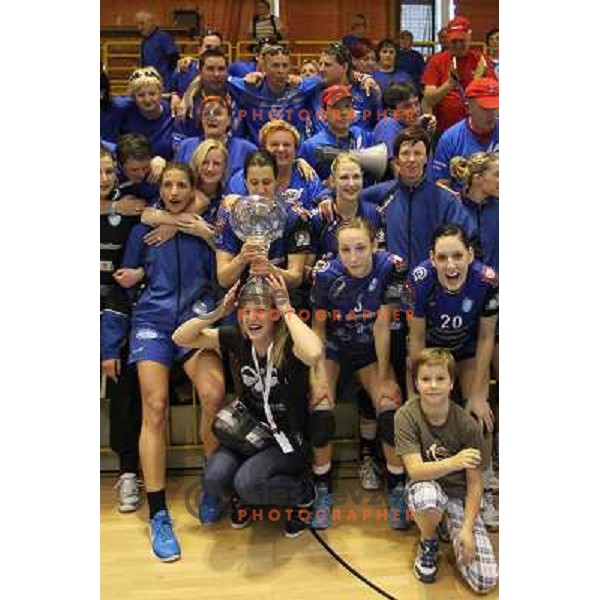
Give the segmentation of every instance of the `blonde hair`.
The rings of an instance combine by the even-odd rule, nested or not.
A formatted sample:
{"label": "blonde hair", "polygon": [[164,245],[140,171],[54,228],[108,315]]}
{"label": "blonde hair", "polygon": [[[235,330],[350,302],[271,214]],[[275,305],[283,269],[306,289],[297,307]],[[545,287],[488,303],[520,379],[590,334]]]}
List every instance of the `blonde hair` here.
{"label": "blonde hair", "polygon": [[422,350],[415,362],[415,377],[418,377],[419,369],[424,366],[435,366],[440,365],[446,368],[452,382],[454,382],[456,373],[456,363],[454,358],[448,350],[441,348],[427,348]]}
{"label": "blonde hair", "polygon": [[362,168],[358,159],[347,152],[340,152],[335,158],[332,163],[331,168],[331,174],[335,176],[339,168],[343,162],[350,162],[358,166],[362,173]]}
{"label": "blonde hair", "polygon": [[[249,302],[253,302],[275,309],[275,305],[271,297],[270,288],[263,279],[254,277],[250,279],[241,289],[238,296],[238,306],[243,310],[243,305]],[[271,355],[274,366],[280,368],[283,364],[285,360],[285,347],[289,334],[284,319],[281,318],[275,322],[273,337],[273,347]]]}
{"label": "blonde hair", "polygon": [[293,136],[296,150],[300,147],[300,135],[297,129],[292,125],[284,120],[276,119],[277,120],[272,120],[267,123],[260,129],[259,136],[259,143],[261,147],[266,148],[266,138],[272,133],[278,131],[287,131]]}
{"label": "blonde hair", "polygon": [[497,154],[486,152],[476,152],[467,158],[460,156],[453,157],[450,162],[450,171],[452,176],[463,184],[467,190],[471,187],[475,175],[483,174],[493,163],[500,161]]}
{"label": "blonde hair", "polygon": [[198,145],[191,158],[189,164],[197,177],[198,185],[201,183],[199,174],[200,168],[209,153],[213,150],[217,150],[223,155],[225,163],[224,168],[224,173],[227,167],[228,157],[228,152],[226,147],[220,140],[207,139]]}
{"label": "blonde hair", "polygon": [[132,74],[129,76],[128,87],[128,93],[133,96],[139,88],[149,85],[158,85],[162,94],[163,84],[162,78],[158,71],[153,67],[149,66],[134,70]]}

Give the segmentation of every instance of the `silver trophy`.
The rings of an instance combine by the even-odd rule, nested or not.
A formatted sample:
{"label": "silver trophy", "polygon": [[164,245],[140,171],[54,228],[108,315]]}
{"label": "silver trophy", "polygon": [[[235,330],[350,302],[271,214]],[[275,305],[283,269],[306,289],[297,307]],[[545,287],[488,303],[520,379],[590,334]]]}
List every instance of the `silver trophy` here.
{"label": "silver trophy", "polygon": [[241,240],[263,246],[268,255],[269,244],[283,235],[286,219],[286,211],[283,202],[276,200],[269,200],[257,194],[238,198],[235,203],[231,212],[231,225],[237,237]]}

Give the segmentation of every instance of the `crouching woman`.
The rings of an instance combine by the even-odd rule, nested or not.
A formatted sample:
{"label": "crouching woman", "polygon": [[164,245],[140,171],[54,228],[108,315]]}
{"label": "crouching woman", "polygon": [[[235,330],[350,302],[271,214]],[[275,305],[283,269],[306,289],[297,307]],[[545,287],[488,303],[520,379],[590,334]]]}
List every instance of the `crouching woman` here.
{"label": "crouching woman", "polygon": [[[252,278],[241,289],[237,300],[238,324],[231,326],[209,327],[235,309],[238,283],[229,290],[220,309],[207,318],[193,318],[178,328],[173,336],[175,344],[190,348],[217,349],[234,352],[240,366],[243,388],[240,397],[224,410],[225,415],[218,415],[213,427],[222,444],[209,458],[204,476],[205,492],[232,502],[232,527],[241,528],[251,523],[251,513],[247,506],[276,506],[284,509],[279,514],[287,516],[283,533],[289,538],[303,533],[314,498],[314,488],[302,474],[306,460],[304,433],[308,404],[308,367],[315,365],[322,355],[323,348],[319,337],[299,319],[291,305],[284,280],[281,276],[271,274],[265,278]],[[251,423],[250,436],[245,428]]]}

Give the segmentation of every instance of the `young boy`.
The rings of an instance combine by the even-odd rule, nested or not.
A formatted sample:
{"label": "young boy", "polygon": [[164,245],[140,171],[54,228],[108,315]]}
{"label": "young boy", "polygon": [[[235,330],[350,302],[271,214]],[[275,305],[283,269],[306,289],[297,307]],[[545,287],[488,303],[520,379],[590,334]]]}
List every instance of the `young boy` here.
{"label": "young boy", "polygon": [[416,385],[419,397],[406,403],[395,415],[395,441],[396,453],[401,456],[411,481],[407,489],[408,506],[421,533],[419,548],[414,565],[415,574],[421,582],[430,583],[435,582],[437,570],[437,545],[436,529],[445,513],[448,532],[452,541],[458,569],[469,586],[478,593],[487,593],[497,585],[498,569],[493,550],[479,511],[483,490],[482,465],[483,438],[476,421],[464,410],[449,400],[455,377],[455,362],[451,354],[444,349],[428,348],[420,353],[415,365]]}

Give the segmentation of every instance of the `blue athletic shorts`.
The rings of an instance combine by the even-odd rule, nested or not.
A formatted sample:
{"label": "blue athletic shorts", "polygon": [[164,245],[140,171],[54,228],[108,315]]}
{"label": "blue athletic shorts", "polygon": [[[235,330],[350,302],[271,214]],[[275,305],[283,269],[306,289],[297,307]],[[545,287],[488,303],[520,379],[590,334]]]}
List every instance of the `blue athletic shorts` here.
{"label": "blue athletic shorts", "polygon": [[360,345],[344,344],[342,345],[335,341],[327,340],[325,350],[326,358],[333,361],[347,365],[354,371],[359,370],[373,363],[377,363],[377,357],[374,344],[368,345]]}
{"label": "blue athletic shorts", "polygon": [[171,338],[172,332],[168,333],[155,329],[150,326],[137,326],[132,328],[130,336],[130,349],[128,363],[131,364],[141,361],[146,360],[158,362],[170,367],[176,362],[180,364],[184,363],[197,351],[196,349],[182,348],[174,344]]}

